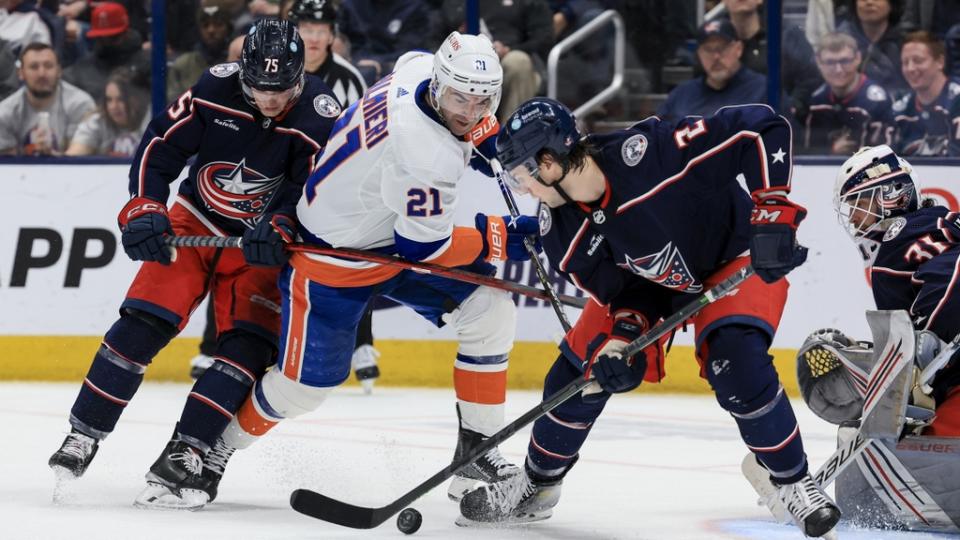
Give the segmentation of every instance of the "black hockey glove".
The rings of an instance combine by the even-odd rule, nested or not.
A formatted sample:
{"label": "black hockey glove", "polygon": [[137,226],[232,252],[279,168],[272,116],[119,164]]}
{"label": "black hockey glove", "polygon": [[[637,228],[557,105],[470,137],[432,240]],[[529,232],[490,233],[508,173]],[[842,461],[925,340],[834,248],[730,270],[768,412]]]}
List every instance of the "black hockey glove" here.
{"label": "black hockey glove", "polygon": [[[630,391],[636,388],[642,383],[647,364],[646,351],[641,351],[630,357],[625,359],[621,351],[632,341],[640,336],[647,326],[632,314],[628,316],[614,316],[615,320],[610,336],[602,344],[594,355],[585,373],[585,377],[594,376],[597,383],[604,393],[620,393]],[[606,397],[602,395],[597,395],[588,388],[583,391],[583,400],[588,402]]]}
{"label": "black hockey glove", "polygon": [[796,242],[796,228],[805,217],[807,212],[805,208],[787,199],[785,190],[770,189],[753,191],[752,196],[755,206],[752,212],[750,222],[750,244],[751,263],[757,275],[766,283],[772,283],[780,279],[792,270],[806,261],[807,249]]}
{"label": "black hockey glove", "polygon": [[285,248],[285,244],[293,242],[296,234],[296,223],[290,216],[279,214],[264,215],[254,228],[246,231],[242,239],[242,249],[244,258],[248,264],[258,266],[279,266],[285,264],[291,255]]}
{"label": "black hockey glove", "polygon": [[483,241],[483,247],[479,257],[488,262],[509,260],[520,261],[529,260],[530,256],[524,245],[524,238],[531,237],[535,239],[534,250],[539,253],[542,249],[539,234],[539,223],[537,217],[527,216],[519,216],[515,219],[508,216],[490,216],[478,213],[475,217],[475,225],[482,235]]}
{"label": "black hockey glove", "polygon": [[171,262],[173,250],[165,244],[164,237],[173,233],[165,205],[144,197],[135,197],[125,205],[118,216],[118,222],[121,232],[121,243],[127,256],[132,260],[150,262],[158,262],[167,266]]}

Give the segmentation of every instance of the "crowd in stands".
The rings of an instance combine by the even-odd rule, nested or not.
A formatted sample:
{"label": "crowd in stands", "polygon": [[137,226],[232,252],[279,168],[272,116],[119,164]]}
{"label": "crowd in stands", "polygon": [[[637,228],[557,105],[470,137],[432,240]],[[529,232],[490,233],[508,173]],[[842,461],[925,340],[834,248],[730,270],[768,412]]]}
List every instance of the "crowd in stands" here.
{"label": "crowd in stands", "polygon": [[[848,155],[862,145],[888,143],[903,155],[960,156],[960,0],[784,0],[784,4],[805,4],[806,14],[802,26],[785,19],[781,39],[781,111],[794,123],[796,153]],[[149,117],[151,0],[0,0],[0,153],[10,155],[88,155],[131,156]],[[649,111],[665,118],[710,114],[722,106],[767,101],[767,56],[766,7],[763,0],[706,1],[707,19],[697,27],[697,0],[479,0],[480,30],[491,37],[504,67],[504,92],[498,115],[505,119],[521,101],[546,92],[546,58],[552,46],[607,9],[617,9],[626,22],[628,67],[643,75],[631,90],[658,97]],[[296,20],[307,47],[307,71],[325,79],[345,106],[358,99],[369,85],[389,72],[399,54],[413,49],[434,50],[450,30],[465,31],[465,0],[179,0],[166,2],[167,43],[166,98],[173,102],[212,65],[237,60],[245,31],[260,17],[281,17]],[[611,76],[612,32],[600,32],[562,59],[559,75],[559,99],[576,108],[606,86]],[[663,75],[676,67],[688,76],[684,82]],[[615,103],[604,106],[598,114],[617,115]]]}

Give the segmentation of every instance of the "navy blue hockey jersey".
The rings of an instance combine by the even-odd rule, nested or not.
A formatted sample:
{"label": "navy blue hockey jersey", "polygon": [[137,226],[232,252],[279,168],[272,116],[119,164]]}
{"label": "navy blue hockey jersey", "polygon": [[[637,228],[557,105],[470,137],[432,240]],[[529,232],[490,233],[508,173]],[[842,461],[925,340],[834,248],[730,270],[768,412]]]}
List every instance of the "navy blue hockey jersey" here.
{"label": "navy blue hockey jersey", "polygon": [[130,194],[168,203],[170,184],[178,178],[189,158],[196,156],[187,177],[180,185],[177,202],[186,206],[216,234],[240,235],[248,228],[253,228],[263,214],[281,210],[293,215],[304,184],[312,169],[341,108],[330,89],[318,78],[308,75],[298,101],[284,114],[274,119],[266,118],[244,100],[239,79],[239,62],[215,65],[204,73],[196,84],[150,123],[142,139],[130,169]]}
{"label": "navy blue hockey jersey", "polygon": [[917,327],[930,329],[944,340],[951,340],[960,329],[960,290],[956,290],[957,268],[960,251],[960,214],[950,212],[941,205],[922,209],[901,217],[893,218],[886,230],[870,269],[874,298],[878,309],[891,310],[909,310]]}
{"label": "navy blue hockey jersey", "polygon": [[763,104],[722,108],[713,117],[688,117],[673,124],[651,117],[625,130],[588,137],[600,152],[594,158],[605,176],[606,190],[602,199],[591,204],[566,204],[552,209],[541,203],[539,215],[544,248],[553,267],[600,302],[618,307],[620,293],[643,282],[656,284],[653,289],[687,293],[701,293],[704,280],[723,264],[748,251],[749,220],[753,202],[737,180],[742,173],[749,190],[781,186],[788,190],[792,168],[790,123]]}
{"label": "navy blue hockey jersey", "polygon": [[813,153],[832,153],[832,144],[841,137],[849,137],[860,146],[891,145],[894,126],[890,97],[883,88],[862,74],[858,85],[850,94],[843,98],[836,96],[827,84],[823,84],[812,95],[808,114],[804,123],[803,147]]}
{"label": "navy blue hockey jersey", "polygon": [[916,95],[913,91],[893,104],[893,110],[896,127],[896,152],[903,156],[921,155],[926,156],[960,156],[960,81],[950,79],[934,102],[928,105],[922,105],[917,99]]}

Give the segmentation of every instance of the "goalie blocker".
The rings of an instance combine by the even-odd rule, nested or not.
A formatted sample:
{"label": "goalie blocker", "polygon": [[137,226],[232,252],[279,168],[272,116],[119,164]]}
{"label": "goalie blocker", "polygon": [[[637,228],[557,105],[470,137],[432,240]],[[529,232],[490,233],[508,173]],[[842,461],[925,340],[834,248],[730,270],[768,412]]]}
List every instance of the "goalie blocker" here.
{"label": "goalie blocker", "polygon": [[[860,424],[871,424],[870,436],[852,465],[837,475],[836,499],[845,517],[858,526],[880,528],[951,532],[960,532],[960,476],[956,473],[960,460],[960,434],[951,430],[960,418],[956,408],[937,405],[932,397],[920,389],[929,382],[917,379],[925,366],[933,362],[945,344],[929,331],[916,333],[916,350],[903,351],[913,355],[912,366],[894,376],[894,382],[875,397],[871,394],[883,374],[883,363],[892,361],[876,351],[886,351],[889,337],[895,334],[893,326],[900,324],[905,332],[914,332],[907,317],[880,317],[890,312],[868,312],[876,343],[855,340],[835,329],[818,329],[806,339],[797,356],[797,370],[802,396],[811,410],[821,418],[839,426],[838,447],[850,447],[854,437],[864,438]],[[934,396],[949,396],[940,384],[934,384]],[[883,330],[876,327],[875,320],[884,320],[890,328]],[[864,415],[864,404],[869,400],[877,403]],[[951,355],[952,349],[942,354]]]}

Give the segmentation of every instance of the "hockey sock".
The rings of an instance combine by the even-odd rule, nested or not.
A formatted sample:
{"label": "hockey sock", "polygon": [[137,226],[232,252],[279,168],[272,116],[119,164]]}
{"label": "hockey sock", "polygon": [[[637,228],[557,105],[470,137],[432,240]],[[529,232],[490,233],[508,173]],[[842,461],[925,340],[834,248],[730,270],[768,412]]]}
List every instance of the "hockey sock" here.
{"label": "hockey sock", "polygon": [[236,330],[228,333],[220,338],[214,364],[196,381],[189,395],[178,424],[178,434],[181,439],[206,452],[211,448],[247,397],[254,382],[263,375],[266,366],[274,354],[274,346],[263,339],[245,331]]}
{"label": "hockey sock", "polygon": [[[577,458],[579,450],[585,441],[595,420],[601,414],[607,399],[596,402],[585,403],[579,394],[535,421],[528,448],[527,467],[539,477],[553,477],[563,474]],[[584,376],[561,354],[546,376],[544,387],[544,398],[548,397],[575,379]]]}
{"label": "hockey sock", "polygon": [[142,312],[129,312],[123,314],[108,331],[92,362],[79,394],[71,410],[71,425],[79,431],[95,438],[102,439],[112,432],[127,403],[133,397],[142,381],[146,369],[154,357],[169,341],[176,332],[174,327],[149,315]]}
{"label": "hockey sock", "polygon": [[729,325],[713,330],[708,339],[706,372],[720,405],[734,417],[744,442],[771,474],[775,482],[792,483],[803,477],[808,471],[797,421],[789,401],[779,381],[771,356],[767,353],[768,341],[766,335],[756,328],[738,325]]}
{"label": "hockey sock", "polygon": [[504,416],[504,406],[506,394],[507,368],[507,355],[473,356],[458,354],[454,366],[454,383],[460,415],[461,426],[488,437],[502,427]]}

